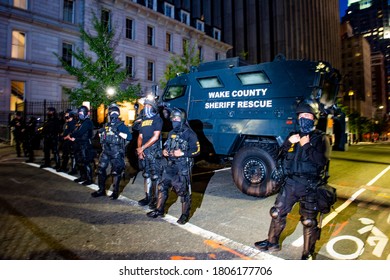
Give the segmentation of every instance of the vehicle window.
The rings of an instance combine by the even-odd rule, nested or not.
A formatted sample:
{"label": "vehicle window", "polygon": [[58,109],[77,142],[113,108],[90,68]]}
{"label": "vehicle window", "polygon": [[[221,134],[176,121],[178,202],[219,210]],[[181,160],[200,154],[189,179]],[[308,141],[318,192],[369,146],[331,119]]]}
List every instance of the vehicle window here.
{"label": "vehicle window", "polygon": [[269,84],[270,82],[270,81],[264,72],[251,72],[249,73],[241,73],[237,74],[237,76],[243,85],[247,85],[264,84]]}
{"label": "vehicle window", "polygon": [[185,92],[186,87],[182,85],[176,85],[172,86],[168,86],[165,90],[163,98],[164,101],[170,100],[183,96]]}
{"label": "vehicle window", "polygon": [[202,88],[206,89],[210,88],[214,88],[223,87],[223,85],[219,79],[219,78],[215,76],[213,77],[197,78],[197,80]]}

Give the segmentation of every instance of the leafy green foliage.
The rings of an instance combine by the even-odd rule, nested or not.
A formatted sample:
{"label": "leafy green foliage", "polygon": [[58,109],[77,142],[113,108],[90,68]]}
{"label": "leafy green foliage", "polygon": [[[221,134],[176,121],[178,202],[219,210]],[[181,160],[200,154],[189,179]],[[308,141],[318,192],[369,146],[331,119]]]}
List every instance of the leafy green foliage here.
{"label": "leafy green foliage", "polygon": [[183,48],[184,52],[182,55],[172,55],[170,59],[170,63],[167,64],[166,69],[164,73],[164,77],[160,81],[160,85],[163,90],[165,88],[168,81],[173,78],[179,73],[189,73],[191,66],[198,66],[201,61],[199,57],[199,52],[195,45],[190,46],[188,42],[186,42]]}
{"label": "leafy green foliage", "polygon": [[[115,59],[115,48],[116,44],[114,40],[115,33],[113,29],[109,30],[108,26],[102,22],[94,14],[92,21],[96,35],[89,34],[85,29],[80,28],[80,37],[88,46],[90,51],[95,54],[94,57],[88,56],[84,50],[78,49],[72,53],[73,57],[80,63],[80,67],[76,67],[71,65],[56,53],[54,53],[60,61],[65,70],[71,75],[75,76],[81,87],[67,90],[70,101],[77,105],[81,105],[83,101],[89,101],[92,107],[96,108],[103,104],[107,106],[113,102],[120,103],[126,101],[130,102],[138,98],[141,90],[140,85],[132,85],[130,82],[130,77],[125,69],[121,69],[121,65]],[[108,88],[114,89],[115,93],[111,97],[107,93]]]}

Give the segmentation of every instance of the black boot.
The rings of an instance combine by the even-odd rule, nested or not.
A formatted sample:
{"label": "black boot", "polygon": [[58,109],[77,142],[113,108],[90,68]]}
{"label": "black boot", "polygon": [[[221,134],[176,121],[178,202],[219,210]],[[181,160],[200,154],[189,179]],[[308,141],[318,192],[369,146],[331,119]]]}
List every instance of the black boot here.
{"label": "black boot", "polygon": [[93,184],[93,174],[92,169],[90,165],[91,164],[86,164],[85,166],[86,176],[86,180],[81,184],[84,185],[89,185]]}
{"label": "black boot", "polygon": [[60,157],[58,153],[57,153],[55,154],[54,155],[55,165],[54,169],[56,170],[60,169],[61,166]]}
{"label": "black boot", "polygon": [[98,174],[98,190],[92,193],[91,194],[92,197],[95,197],[106,196],[106,189],[105,185],[107,176],[106,176],[105,172],[104,174],[100,172]]}
{"label": "black boot", "polygon": [[159,191],[157,201],[157,207],[156,209],[152,211],[147,213],[147,216],[151,218],[156,218],[160,216],[164,216],[164,213],[165,203],[168,197],[167,189],[166,191],[162,190],[164,191]]}
{"label": "black boot", "polygon": [[77,163],[75,158],[71,156],[71,171],[67,174],[72,175],[76,175],[77,173]]}
{"label": "black boot", "polygon": [[191,195],[186,195],[185,197],[181,198],[182,202],[182,213],[180,217],[177,221],[178,224],[184,224],[188,222],[190,216],[191,202]]}
{"label": "black boot", "polygon": [[151,178],[145,178],[144,182],[145,198],[140,200],[138,203],[141,206],[145,206],[149,204],[151,196],[152,181]]}
{"label": "black boot", "polygon": [[87,180],[86,175],[85,166],[81,165],[79,165],[80,175],[80,177],[76,179],[74,179],[74,182],[79,183],[84,181]]}
{"label": "black boot", "polygon": [[312,260],[314,255],[316,240],[317,242],[319,230],[317,226],[316,225],[311,227],[304,226],[303,229],[303,236],[304,240],[303,251],[301,259],[304,260]]}
{"label": "black boot", "polygon": [[148,204],[149,208],[150,209],[155,210],[157,206],[158,195],[157,188],[157,180],[153,180],[155,181],[152,181],[152,185],[149,195],[150,193],[150,200]]}
{"label": "black boot", "polygon": [[110,194],[110,198],[113,200],[116,200],[119,196],[119,188],[121,177],[120,175],[114,175],[113,182],[113,191],[111,195]]}

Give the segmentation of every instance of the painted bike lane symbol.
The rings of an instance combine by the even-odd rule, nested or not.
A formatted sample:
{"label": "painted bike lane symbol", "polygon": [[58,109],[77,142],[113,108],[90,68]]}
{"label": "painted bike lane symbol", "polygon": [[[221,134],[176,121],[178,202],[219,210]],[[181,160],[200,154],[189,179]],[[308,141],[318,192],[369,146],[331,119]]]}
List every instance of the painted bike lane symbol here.
{"label": "painted bike lane symbol", "polygon": [[[336,259],[349,260],[357,259],[364,251],[365,248],[364,243],[361,239],[355,236],[349,235],[342,235],[331,239],[327,244],[326,247],[327,252]],[[367,245],[374,247],[372,254],[377,257],[381,257],[386,246],[389,240],[387,236],[374,225],[374,221],[368,218],[360,218],[359,221],[365,226],[357,231],[361,236],[366,233],[370,233],[367,239]],[[356,250],[352,253],[348,254],[344,254],[340,253],[335,250],[335,244],[344,241],[350,241],[354,242],[356,246]],[[387,259],[390,259],[390,253],[387,257]]]}

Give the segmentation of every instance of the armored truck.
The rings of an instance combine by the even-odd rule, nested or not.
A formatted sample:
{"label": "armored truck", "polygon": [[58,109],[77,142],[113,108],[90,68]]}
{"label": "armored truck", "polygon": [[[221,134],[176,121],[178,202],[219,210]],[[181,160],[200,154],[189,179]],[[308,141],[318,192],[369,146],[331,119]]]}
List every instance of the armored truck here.
{"label": "armored truck", "polygon": [[[334,104],[338,93],[340,78],[340,73],[328,63],[323,61],[286,60],[283,56],[279,55],[271,62],[252,65],[247,65],[238,58],[233,58],[201,64],[197,67],[192,67],[189,73],[180,75],[168,81],[160,100],[163,106],[168,109],[176,107],[185,109],[188,115],[189,123],[200,139],[202,152],[209,157],[217,156],[231,161],[232,174],[235,185],[245,194],[258,197],[265,197],[275,193],[277,187],[271,178],[271,174],[274,170],[279,148],[289,133],[297,129],[295,109],[298,103],[305,99],[312,99],[319,102],[323,112],[322,117],[326,120],[328,111]],[[323,130],[327,129],[325,123]]]}

